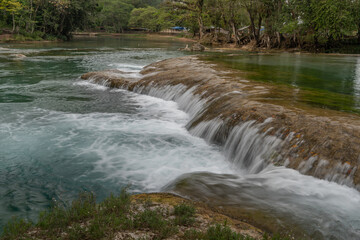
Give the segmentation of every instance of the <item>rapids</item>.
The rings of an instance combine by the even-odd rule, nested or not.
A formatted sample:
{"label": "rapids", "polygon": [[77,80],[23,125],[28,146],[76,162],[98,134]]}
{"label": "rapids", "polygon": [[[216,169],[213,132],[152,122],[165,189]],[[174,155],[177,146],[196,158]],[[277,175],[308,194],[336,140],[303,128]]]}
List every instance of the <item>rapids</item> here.
{"label": "rapids", "polygon": [[[196,88],[188,88],[181,84],[159,88],[153,86],[133,88],[133,92],[122,89],[110,89],[105,79],[101,84],[78,79],[82,73],[112,68],[124,71],[122,77],[138,79],[143,76],[139,73],[145,65],[167,58],[181,56],[176,49],[183,44],[163,41],[147,41],[135,38],[77,40],[72,43],[60,43],[32,47],[27,45],[2,45],[0,51],[0,224],[1,228],[13,215],[35,220],[38,212],[49,208],[54,200],[66,206],[81,190],[93,191],[100,201],[112,192],[117,193],[124,187],[128,186],[131,192],[171,191],[189,198],[203,201],[235,212],[241,217],[251,217],[257,225],[279,232],[294,234],[297,238],[328,239],[360,239],[360,193],[354,188],[304,175],[294,170],[276,166],[270,160],[274,151],[283,145],[283,140],[267,135],[262,131],[262,125],[249,121],[232,129],[227,139],[221,139],[222,123],[220,119],[202,122],[192,127],[209,103],[194,92]],[[14,59],[9,55],[15,53],[27,55],[24,59]],[[271,117],[264,122],[271,122]]]}

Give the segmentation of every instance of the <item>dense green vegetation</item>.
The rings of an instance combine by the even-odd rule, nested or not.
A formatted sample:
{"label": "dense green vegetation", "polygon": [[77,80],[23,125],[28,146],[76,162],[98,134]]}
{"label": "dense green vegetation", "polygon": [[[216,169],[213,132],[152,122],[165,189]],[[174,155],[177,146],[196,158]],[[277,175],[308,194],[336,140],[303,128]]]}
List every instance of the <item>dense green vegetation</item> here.
{"label": "dense green vegetation", "polygon": [[27,38],[38,40],[38,39],[47,38],[54,39],[52,38],[71,39],[71,32],[78,28],[85,28],[89,26],[90,20],[94,18],[98,7],[96,0],[0,0],[0,23],[3,29],[10,25],[11,25],[11,32],[18,34]]}
{"label": "dense green vegetation", "polygon": [[0,27],[26,37],[39,38],[55,38],[70,39],[73,31],[84,30],[118,32],[123,32],[129,30],[143,30],[157,32],[175,26],[187,27],[194,36],[196,35],[205,42],[235,43],[239,45],[247,44],[251,42],[254,46],[271,48],[282,47],[293,47],[312,50],[336,48],[345,44],[360,44],[360,0],[214,0],[75,0],[0,0]]}
{"label": "dense green vegetation", "polygon": [[[83,193],[67,208],[61,206],[55,205],[50,211],[41,213],[37,224],[17,219],[9,222],[0,238],[2,240],[25,239],[113,239],[117,234],[121,234],[141,232],[150,234],[150,239],[165,239],[176,235],[182,239],[227,240],[241,240],[243,239],[252,240],[253,238],[239,234],[231,230],[227,224],[215,224],[210,226],[204,231],[199,230],[196,226],[196,220],[195,218],[196,210],[194,206],[188,204],[182,203],[175,205],[172,214],[167,208],[157,207],[153,207],[152,202],[148,201],[135,202],[131,200],[130,195],[124,191],[117,197],[112,195],[99,204],[96,203],[94,195],[90,193]],[[265,235],[263,239],[285,239],[277,237],[269,237]],[[180,232],[178,228],[182,228],[184,232]],[[127,237],[123,235],[126,239],[132,239],[132,237]]]}
{"label": "dense green vegetation", "polygon": [[233,41],[239,45],[246,44],[250,42],[257,46],[270,48],[279,47],[296,47],[310,49],[324,48],[326,49],[336,47],[342,44],[351,44],[360,43],[360,0],[344,0],[340,1],[336,0],[169,0],[174,9],[183,9],[192,14],[198,24],[199,34],[200,38],[204,37],[207,27],[212,26],[213,40],[219,40],[220,31],[215,30],[221,28],[229,32],[224,34],[223,41]]}

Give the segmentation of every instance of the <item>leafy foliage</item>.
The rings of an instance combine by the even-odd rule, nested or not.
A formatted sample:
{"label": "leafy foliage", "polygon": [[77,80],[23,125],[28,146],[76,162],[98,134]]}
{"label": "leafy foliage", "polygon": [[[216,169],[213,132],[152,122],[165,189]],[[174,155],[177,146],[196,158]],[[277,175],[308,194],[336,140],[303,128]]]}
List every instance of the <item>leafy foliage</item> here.
{"label": "leafy foliage", "polygon": [[337,47],[341,44],[349,42],[349,37],[360,43],[360,0],[220,0],[0,0],[0,26],[5,26],[14,33],[19,34],[18,38],[28,39],[51,38],[71,39],[71,33],[78,30],[89,30],[113,32],[122,32],[133,29],[141,29],[156,32],[176,26],[185,27],[202,40],[210,33],[219,37],[222,33],[227,42],[233,42],[239,45],[254,41],[259,46],[271,48],[278,47],[294,47],[316,49]]}
{"label": "leafy foliage", "polygon": [[93,17],[97,9],[97,0],[2,0],[0,3],[0,10],[6,13],[0,17],[0,21],[6,22],[10,22],[10,18],[13,26],[12,31],[18,33],[25,31],[32,34],[36,31],[40,31],[47,35],[51,35],[63,39],[71,39],[71,32],[77,29],[82,29],[86,27]]}
{"label": "leafy foliage", "polygon": [[129,25],[134,28],[142,28],[155,32],[157,32],[165,28],[172,26],[172,24],[168,19],[170,18],[169,14],[162,9],[158,9],[148,6],[150,7],[143,8],[139,8],[135,9],[131,12],[131,16],[129,21]]}
{"label": "leafy foliage", "polygon": [[174,211],[175,217],[176,215],[175,222],[176,224],[180,225],[191,226],[195,221],[195,208],[192,206],[185,204],[181,204],[176,206],[175,205]]}
{"label": "leafy foliage", "polygon": [[102,9],[99,14],[98,17],[98,24],[106,29],[107,31],[112,32],[122,32],[126,29],[128,28],[128,23],[130,18],[130,14],[134,7],[133,5],[129,3],[124,1],[112,0],[104,0],[100,2],[100,5]]}

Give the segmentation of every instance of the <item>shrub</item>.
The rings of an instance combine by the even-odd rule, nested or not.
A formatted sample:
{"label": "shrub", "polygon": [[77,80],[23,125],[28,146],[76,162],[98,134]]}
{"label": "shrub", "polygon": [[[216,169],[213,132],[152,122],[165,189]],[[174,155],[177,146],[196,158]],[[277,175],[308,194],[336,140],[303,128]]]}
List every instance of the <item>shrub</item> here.
{"label": "shrub", "polygon": [[191,225],[195,222],[195,208],[192,206],[185,204],[182,204],[175,206],[174,211],[175,217],[176,215],[175,222],[178,225],[190,226]]}

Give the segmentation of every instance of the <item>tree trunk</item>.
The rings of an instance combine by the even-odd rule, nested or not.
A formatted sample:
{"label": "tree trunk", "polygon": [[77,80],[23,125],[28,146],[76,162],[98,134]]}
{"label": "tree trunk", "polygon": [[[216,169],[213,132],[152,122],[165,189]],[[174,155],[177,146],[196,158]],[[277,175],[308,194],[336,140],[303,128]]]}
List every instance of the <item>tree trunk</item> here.
{"label": "tree trunk", "polygon": [[278,32],[276,32],[277,37],[278,47],[279,49],[281,46],[281,34]]}
{"label": "tree trunk", "polygon": [[316,33],[314,36],[314,45],[317,50],[319,43],[318,41],[318,37]]}
{"label": "tree trunk", "polygon": [[202,39],[204,35],[204,27],[203,20],[201,14],[200,14],[198,18],[199,30],[199,38]]}
{"label": "tree trunk", "polygon": [[256,39],[256,35],[254,19],[250,11],[248,9],[248,12],[250,20],[250,27],[251,35],[252,33],[254,39]]}
{"label": "tree trunk", "polygon": [[37,7],[33,14],[33,20],[31,22],[31,32],[32,34],[35,30],[35,26],[37,13],[38,8]]}
{"label": "tree trunk", "polygon": [[233,33],[235,39],[236,45],[240,45],[240,39],[238,35],[237,29],[234,22],[232,21],[230,22]]}
{"label": "tree trunk", "polygon": [[[31,32],[32,34],[35,30],[35,26],[36,22],[37,12],[39,8],[39,6],[36,6],[35,10],[31,11],[33,12],[31,18]],[[32,9],[33,9],[33,5],[32,5]],[[32,1],[31,3],[32,4]]]}
{"label": "tree trunk", "polygon": [[260,33],[262,21],[262,18],[259,13],[258,27],[255,31],[256,35],[255,36],[256,44],[259,45],[260,41]]}
{"label": "tree trunk", "polygon": [[12,13],[12,17],[13,25],[12,32],[14,33],[16,25],[15,19],[15,15],[16,14]]}
{"label": "tree trunk", "polygon": [[358,42],[360,45],[360,21],[358,24],[358,31],[357,36]]}
{"label": "tree trunk", "polygon": [[64,35],[63,30],[64,30],[64,26],[65,16],[64,14],[61,19],[61,20],[58,31],[58,35]]}

